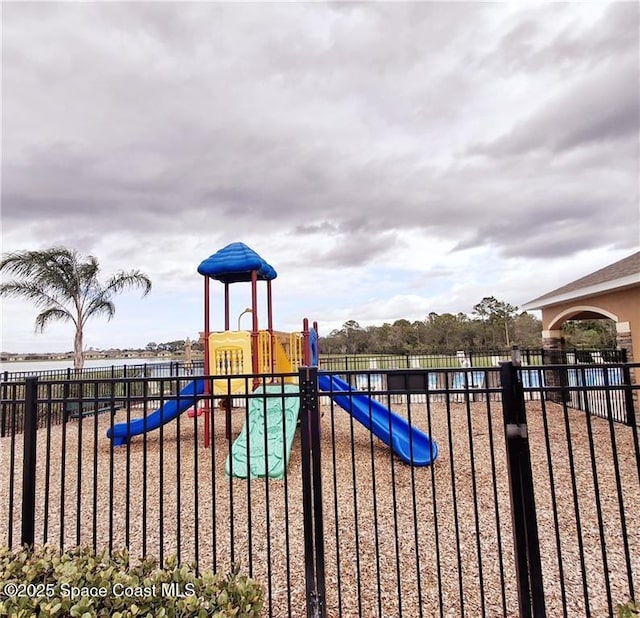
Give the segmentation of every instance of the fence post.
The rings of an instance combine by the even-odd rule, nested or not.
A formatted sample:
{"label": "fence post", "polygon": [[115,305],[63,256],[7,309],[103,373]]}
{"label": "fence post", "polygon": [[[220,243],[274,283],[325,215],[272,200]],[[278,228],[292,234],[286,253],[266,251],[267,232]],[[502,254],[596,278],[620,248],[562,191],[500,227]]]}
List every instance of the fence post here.
{"label": "fence post", "polygon": [[636,425],[635,404],[634,400],[637,396],[632,387],[632,380],[631,371],[629,365],[625,363],[622,368],[623,382],[625,388],[624,392],[625,398],[626,422],[627,425],[632,427]]}
{"label": "fence post", "polygon": [[519,604],[521,618],[542,617],[546,616],[535,502],[523,389],[518,370],[520,363],[519,355],[514,351],[513,361],[501,362],[501,373],[502,401],[510,492]]}
{"label": "fence post", "polygon": [[[70,391],[71,369],[67,368],[66,370],[65,381],[63,385],[63,404],[62,415],[63,423],[68,422],[70,413],[70,407],[69,403]],[[78,406],[81,406],[80,402],[78,402]]]}
{"label": "fence post", "polygon": [[1,387],[0,398],[0,437],[5,437],[8,433],[8,420],[7,407],[5,403],[7,396],[7,391],[8,373],[6,370],[3,374],[3,378]]}
{"label": "fence post", "polygon": [[299,367],[301,429],[303,513],[307,618],[326,618],[326,593],[324,572],[325,566],[324,557],[321,463],[320,458],[320,420],[318,404],[317,367]]}
{"label": "fence post", "polygon": [[34,543],[35,531],[35,490],[36,468],[37,428],[37,386],[38,380],[36,376],[26,377],[24,423],[22,503],[22,512],[21,519],[22,523],[21,540],[21,545],[31,547]]}

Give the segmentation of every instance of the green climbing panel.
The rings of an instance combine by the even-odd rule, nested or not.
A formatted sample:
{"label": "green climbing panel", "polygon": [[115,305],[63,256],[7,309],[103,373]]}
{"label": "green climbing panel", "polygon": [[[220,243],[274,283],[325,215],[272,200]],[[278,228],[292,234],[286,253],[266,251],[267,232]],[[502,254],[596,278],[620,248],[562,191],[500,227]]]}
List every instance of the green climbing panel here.
{"label": "green climbing panel", "polygon": [[225,470],[226,474],[242,478],[259,477],[284,478],[296,429],[300,402],[299,389],[297,385],[289,384],[276,384],[257,388],[253,394],[267,393],[268,397],[254,397],[249,400],[249,408],[248,419],[232,446],[230,456],[226,459]]}

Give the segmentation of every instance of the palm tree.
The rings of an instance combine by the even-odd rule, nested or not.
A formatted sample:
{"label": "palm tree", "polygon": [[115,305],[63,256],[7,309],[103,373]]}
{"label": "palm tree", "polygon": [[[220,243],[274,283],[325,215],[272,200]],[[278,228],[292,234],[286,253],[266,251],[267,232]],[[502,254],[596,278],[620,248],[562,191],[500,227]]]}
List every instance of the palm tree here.
{"label": "palm tree", "polygon": [[6,272],[16,278],[0,285],[0,296],[25,298],[33,303],[36,308],[41,309],[35,320],[36,330],[42,332],[47,324],[54,321],[71,322],[75,325],[74,348],[74,369],[81,369],[84,363],[83,344],[84,330],[88,319],[105,314],[109,321],[115,314],[114,296],[130,288],[142,288],[145,297],[151,289],[151,280],[139,270],[119,271],[104,284],[99,281],[99,263],[95,257],[89,255],[86,261],[74,250],[58,247],[40,251],[18,251],[5,254],[0,264],[0,272]]}

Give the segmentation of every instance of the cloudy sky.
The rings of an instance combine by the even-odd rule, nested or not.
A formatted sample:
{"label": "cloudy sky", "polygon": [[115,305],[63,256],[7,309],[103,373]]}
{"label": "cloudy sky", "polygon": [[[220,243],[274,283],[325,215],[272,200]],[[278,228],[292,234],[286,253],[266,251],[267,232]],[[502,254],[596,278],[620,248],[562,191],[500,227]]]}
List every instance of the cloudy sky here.
{"label": "cloudy sky", "polygon": [[[202,278],[195,270],[202,260],[233,241],[245,242],[279,271],[273,287],[276,328],[298,331],[303,316],[318,321],[323,334],[353,318],[363,326],[401,319],[424,319],[429,312],[467,312],[486,295],[518,305],[632,253],[640,247],[639,174],[639,5],[635,3],[137,3],[2,3],[2,9],[2,252],[64,245],[98,257],[105,272],[139,267],[152,278],[154,289],[143,301],[134,293],[120,297],[113,322],[93,322],[86,336],[87,347],[123,347],[196,336],[202,325]],[[67,325],[34,335],[35,310],[20,301],[2,302],[2,350],[16,352],[69,350],[73,342]],[[234,317],[249,303],[249,285],[231,287]],[[222,285],[212,287],[213,325],[221,327]]]}

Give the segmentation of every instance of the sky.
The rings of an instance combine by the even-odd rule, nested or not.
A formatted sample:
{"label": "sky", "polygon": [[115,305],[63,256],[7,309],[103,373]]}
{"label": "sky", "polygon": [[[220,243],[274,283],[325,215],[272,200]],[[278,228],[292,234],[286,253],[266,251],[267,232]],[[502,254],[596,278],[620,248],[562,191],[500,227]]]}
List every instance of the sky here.
{"label": "sky", "polygon": [[[639,168],[640,14],[639,3],[288,2],[276,3],[156,2],[2,3],[2,135],[1,196],[2,252],[65,246],[98,258],[106,276],[119,270],[140,269],[152,279],[154,289],[144,300],[134,291],[117,297],[115,319],[90,322],[84,338],[87,348],[144,347],[147,343],[197,337],[203,326],[203,279],[196,271],[201,261],[233,241],[246,243],[278,271],[273,290],[274,326],[282,331],[300,330],[304,316],[318,323],[321,336],[353,319],[363,327],[401,319],[422,320],[431,312],[469,313],[485,295],[518,306],[638,250],[640,246]],[[3,299],[1,349],[6,352],[58,352],[72,349],[71,326],[54,324],[41,334],[34,331],[35,309],[24,301]],[[250,300],[250,285],[231,285],[232,326]],[[212,328],[222,328],[223,286],[214,282],[211,296]],[[259,321],[265,325],[266,286],[261,284]]]}

